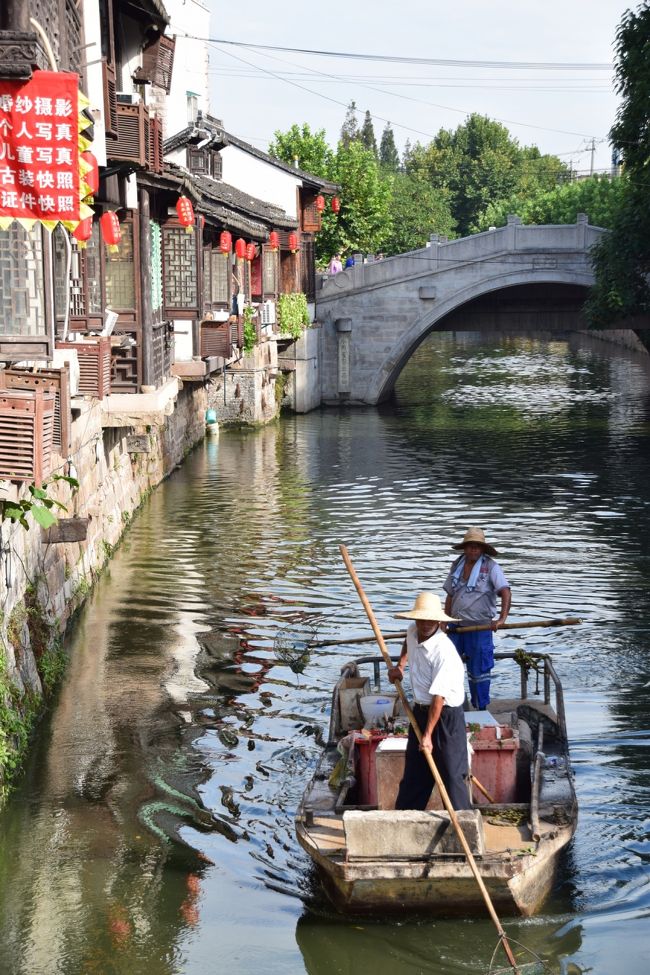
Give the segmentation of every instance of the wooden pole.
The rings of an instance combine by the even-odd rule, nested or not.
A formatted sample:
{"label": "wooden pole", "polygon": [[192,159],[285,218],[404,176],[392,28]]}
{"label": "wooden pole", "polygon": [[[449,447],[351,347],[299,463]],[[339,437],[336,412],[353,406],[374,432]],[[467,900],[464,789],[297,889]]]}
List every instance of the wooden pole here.
{"label": "wooden pole", "polygon": [[[531,628],[576,625],[584,622],[579,618],[560,618],[535,621],[527,621],[504,623],[499,627],[498,631],[525,628]],[[311,648],[376,642],[376,636],[362,636],[358,637],[350,637],[346,639],[318,641],[309,644]],[[454,632],[461,633],[491,630],[491,624],[481,624],[473,626],[458,627]],[[404,639],[406,635],[405,630],[384,634],[384,641],[390,641]]]}
{"label": "wooden pole", "polygon": [[[496,928],[505,953],[515,975],[519,975],[519,970],[505,933],[479,871],[445,787],[430,751],[425,749],[423,753],[432,773],[444,805],[452,823],[492,920]],[[359,580],[346,547],[340,544],[340,552],[372,627],[378,645],[387,667],[392,667],[392,661],[373,611]],[[423,738],[399,680],[395,685],[410,723],[419,741]]]}

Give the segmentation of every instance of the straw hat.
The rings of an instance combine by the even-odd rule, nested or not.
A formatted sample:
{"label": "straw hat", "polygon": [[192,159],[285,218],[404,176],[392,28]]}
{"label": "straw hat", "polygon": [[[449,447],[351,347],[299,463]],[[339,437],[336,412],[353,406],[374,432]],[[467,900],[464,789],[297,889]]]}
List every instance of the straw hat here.
{"label": "straw hat", "polygon": [[452,545],[452,549],[459,550],[463,549],[466,544],[472,543],[481,545],[487,555],[494,557],[498,555],[496,549],[491,545],[486,542],[485,535],[482,529],[478,528],[469,528],[466,532],[463,539],[460,543]]}
{"label": "straw hat", "polygon": [[422,592],[416,597],[413,609],[403,612],[395,614],[395,618],[405,619],[435,621],[446,621],[453,622],[457,620],[446,615],[442,608],[441,602],[439,598],[436,594],[429,592]]}

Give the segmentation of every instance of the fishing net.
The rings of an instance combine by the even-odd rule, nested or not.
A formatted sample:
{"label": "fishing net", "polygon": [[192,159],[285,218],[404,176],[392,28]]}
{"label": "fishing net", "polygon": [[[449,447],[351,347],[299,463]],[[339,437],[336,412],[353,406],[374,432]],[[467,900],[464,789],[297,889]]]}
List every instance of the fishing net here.
{"label": "fishing net", "polygon": [[533,958],[533,961],[521,961],[516,958],[516,970],[509,964],[505,967],[494,968],[496,958],[502,945],[500,939],[494,950],[487,975],[515,975],[515,971],[518,975],[549,975],[550,971],[540,957],[531,949],[508,936],[508,942],[511,948],[515,946],[522,952]]}
{"label": "fishing net", "polygon": [[302,674],[310,659],[310,651],[317,634],[316,625],[303,620],[298,623],[292,622],[278,629],[274,639],[274,652],[277,659],[288,666],[294,674]]}

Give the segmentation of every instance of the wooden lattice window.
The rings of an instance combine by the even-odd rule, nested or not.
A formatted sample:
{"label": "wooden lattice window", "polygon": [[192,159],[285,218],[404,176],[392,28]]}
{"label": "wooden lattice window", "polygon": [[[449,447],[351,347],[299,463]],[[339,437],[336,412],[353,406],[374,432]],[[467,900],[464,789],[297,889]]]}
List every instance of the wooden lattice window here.
{"label": "wooden lattice window", "polygon": [[210,175],[209,159],[209,155],[205,150],[192,149],[188,149],[188,167],[191,173]]}
{"label": "wooden lattice window", "polygon": [[75,240],[71,242],[69,290],[66,281],[68,262],[68,251],[65,232],[60,226],[53,233],[54,304],[56,318],[59,326],[64,322],[66,311],[66,297],[69,293],[69,313],[71,326],[75,329],[87,330],[101,328],[103,323],[103,312],[102,261],[99,225],[95,222],[91,237],[87,242],[86,248],[80,249]]}
{"label": "wooden lattice window", "polygon": [[105,272],[106,298],[108,307],[114,310],[124,312],[137,312],[134,243],[134,230],[132,221],[128,220],[121,223],[122,237],[116,253],[105,252]]}
{"label": "wooden lattice window", "polygon": [[163,316],[171,318],[198,318],[200,314],[199,307],[199,273],[196,233],[188,234],[183,227],[171,224],[162,227],[163,279]]}
{"label": "wooden lattice window", "polygon": [[23,340],[29,339],[28,346],[36,346],[49,343],[46,310],[44,256],[42,229],[37,225],[28,231],[14,221],[6,230],[0,230],[0,344],[1,358],[13,358],[11,348],[15,342],[17,358],[24,358],[27,349]]}
{"label": "wooden lattice window", "polygon": [[230,262],[229,255],[213,248],[211,258],[211,300],[214,305],[229,307],[230,303]]}
{"label": "wooden lattice window", "polygon": [[205,314],[211,310],[211,257],[212,249],[209,247],[203,247],[203,309]]}
{"label": "wooden lattice window", "polygon": [[279,252],[264,244],[262,251],[262,269],[263,279],[262,284],[264,296],[270,297],[275,296],[279,293]]}
{"label": "wooden lattice window", "polygon": [[320,232],[321,228],[321,213],[316,207],[315,201],[317,196],[312,195],[304,198],[302,214],[302,229],[306,232],[314,233],[315,232]]}
{"label": "wooden lattice window", "polygon": [[301,256],[301,288],[307,297],[308,301],[315,301],[315,258],[314,243],[312,239],[303,236]]}
{"label": "wooden lattice window", "polygon": [[214,152],[211,154],[212,158],[211,160],[212,166],[212,175],[215,180],[222,180],[222,158],[219,152]]}

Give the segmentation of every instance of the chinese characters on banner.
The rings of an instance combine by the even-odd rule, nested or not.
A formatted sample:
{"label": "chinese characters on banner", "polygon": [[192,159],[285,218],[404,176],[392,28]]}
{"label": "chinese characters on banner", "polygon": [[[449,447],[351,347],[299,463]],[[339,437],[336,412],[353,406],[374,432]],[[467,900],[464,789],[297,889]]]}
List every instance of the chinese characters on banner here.
{"label": "chinese characters on banner", "polygon": [[28,82],[0,80],[0,219],[24,219],[51,222],[78,222],[80,218],[79,109],[78,75],[71,73],[36,71]]}

